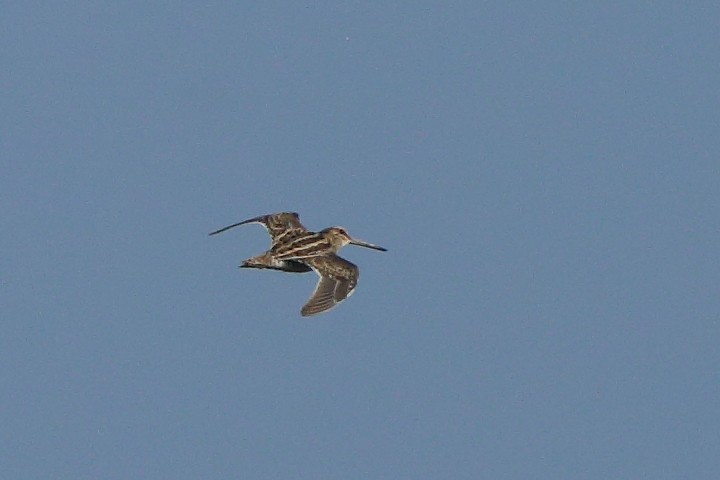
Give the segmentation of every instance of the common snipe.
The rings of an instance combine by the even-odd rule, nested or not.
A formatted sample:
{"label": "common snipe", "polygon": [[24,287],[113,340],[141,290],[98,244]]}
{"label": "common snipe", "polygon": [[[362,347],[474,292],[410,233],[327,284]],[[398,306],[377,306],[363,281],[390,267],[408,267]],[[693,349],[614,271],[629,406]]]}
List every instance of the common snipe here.
{"label": "common snipe", "polygon": [[312,295],[300,311],[303,316],[310,316],[329,310],[352,294],[356,286],[359,275],[358,267],[336,254],[346,244],[356,245],[386,252],[386,248],[351,238],[342,227],[332,227],[316,232],[310,232],[300,223],[298,214],[293,212],[282,212],[253,218],[231,225],[210,233],[214,235],[243,224],[260,223],[265,227],[271,238],[271,248],[262,254],[243,261],[241,268],[273,269],[287,272],[302,273],[314,270],[320,277]]}

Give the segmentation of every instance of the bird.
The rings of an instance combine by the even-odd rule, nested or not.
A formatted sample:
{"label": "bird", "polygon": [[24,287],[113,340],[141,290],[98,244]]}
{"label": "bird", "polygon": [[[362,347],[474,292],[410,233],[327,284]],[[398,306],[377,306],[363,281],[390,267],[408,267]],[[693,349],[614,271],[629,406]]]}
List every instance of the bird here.
{"label": "bird", "polygon": [[359,276],[359,270],[357,266],[336,254],[340,249],[349,244],[386,252],[386,248],[356,239],[351,237],[343,227],[330,227],[317,232],[308,231],[300,222],[298,212],[281,212],[254,217],[213,231],[209,235],[216,235],[238,226],[255,223],[260,224],[265,228],[271,239],[271,248],[263,253],[245,260],[241,263],[240,268],[270,269],[291,273],[304,273],[313,271],[320,277],[312,294],[300,311],[301,315],[307,317],[328,311],[347,298],[354,292]]}

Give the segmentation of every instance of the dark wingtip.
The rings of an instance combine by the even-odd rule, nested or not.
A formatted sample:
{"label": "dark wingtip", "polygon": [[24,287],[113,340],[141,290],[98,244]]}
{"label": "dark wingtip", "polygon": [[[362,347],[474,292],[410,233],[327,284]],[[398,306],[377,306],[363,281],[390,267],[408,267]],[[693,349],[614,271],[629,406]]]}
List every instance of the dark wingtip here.
{"label": "dark wingtip", "polygon": [[258,217],[250,219],[230,225],[209,233],[209,236],[215,235],[223,232],[235,227],[249,223],[257,221],[263,217]]}

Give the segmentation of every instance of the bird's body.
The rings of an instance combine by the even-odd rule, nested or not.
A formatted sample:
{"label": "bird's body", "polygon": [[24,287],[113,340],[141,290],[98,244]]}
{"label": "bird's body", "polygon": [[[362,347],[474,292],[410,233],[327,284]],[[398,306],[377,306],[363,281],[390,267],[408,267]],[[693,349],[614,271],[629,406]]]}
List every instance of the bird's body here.
{"label": "bird's body", "polygon": [[236,226],[252,223],[260,223],[265,227],[272,240],[270,249],[263,254],[247,259],[241,264],[242,268],[270,269],[294,273],[302,273],[314,270],[320,278],[313,294],[300,312],[304,316],[314,315],[328,310],[352,294],[359,276],[359,272],[357,266],[337,255],[338,251],[348,243],[378,250],[385,251],[383,247],[352,239],[342,227],[331,227],[318,232],[310,232],[300,223],[298,214],[293,212],[283,212],[253,218],[225,227],[210,234],[220,233]]}

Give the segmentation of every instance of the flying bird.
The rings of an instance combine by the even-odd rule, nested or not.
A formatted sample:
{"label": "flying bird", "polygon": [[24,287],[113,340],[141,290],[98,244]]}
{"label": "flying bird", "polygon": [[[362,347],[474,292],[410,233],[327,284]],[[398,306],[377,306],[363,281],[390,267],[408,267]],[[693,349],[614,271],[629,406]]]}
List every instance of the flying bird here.
{"label": "flying bird", "polygon": [[345,245],[351,244],[386,252],[386,248],[351,238],[343,227],[332,227],[316,232],[309,231],[300,223],[298,214],[294,212],[282,212],[252,218],[214,231],[211,236],[241,225],[258,223],[264,226],[271,238],[271,248],[264,253],[241,262],[240,268],[272,269],[286,272],[299,273],[314,271],[320,277],[313,293],[301,310],[301,316],[311,316],[327,311],[351,295],[356,287],[359,275],[358,267],[336,254]]}

